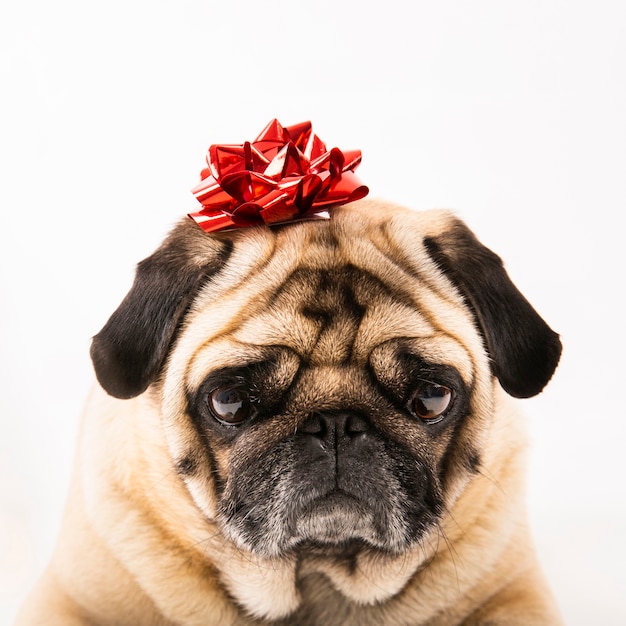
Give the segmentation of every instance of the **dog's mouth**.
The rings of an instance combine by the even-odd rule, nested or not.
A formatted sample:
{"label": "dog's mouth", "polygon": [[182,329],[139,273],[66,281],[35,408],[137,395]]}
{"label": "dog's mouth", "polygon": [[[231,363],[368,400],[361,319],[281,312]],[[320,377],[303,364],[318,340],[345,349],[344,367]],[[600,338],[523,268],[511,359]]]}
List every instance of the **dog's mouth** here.
{"label": "dog's mouth", "polygon": [[334,488],[326,493],[315,498],[305,507],[305,512],[327,512],[331,513],[338,507],[342,509],[354,507],[362,509],[365,507],[359,501],[357,497],[340,488]]}
{"label": "dog's mouth", "polygon": [[299,547],[306,545],[326,551],[341,548],[342,553],[350,546],[368,546],[380,548],[386,544],[385,530],[376,519],[372,509],[354,496],[340,489],[335,489],[330,492],[311,501],[299,512],[295,525],[292,542]]}
{"label": "dog's mouth", "polygon": [[220,495],[219,521],[227,537],[240,548],[266,557],[277,558],[298,554],[309,548],[340,555],[358,548],[386,555],[398,555],[410,548],[432,525],[437,516],[436,498],[431,498],[430,482],[425,470],[408,475],[401,470],[416,462],[397,451],[394,456],[380,445],[367,456],[372,459],[367,465],[357,454],[326,455],[317,464],[303,455],[296,456],[297,450],[278,446],[256,464],[246,466],[242,472],[233,472]]}
{"label": "dog's mouth", "polygon": [[[322,532],[326,533],[331,537],[344,534],[350,532],[351,528],[355,528],[370,522],[372,516],[365,506],[355,497],[340,489],[336,489],[326,494],[314,499],[301,511],[297,525],[310,527],[313,522],[318,522],[314,525]],[[347,524],[341,520],[351,519],[351,524]]]}

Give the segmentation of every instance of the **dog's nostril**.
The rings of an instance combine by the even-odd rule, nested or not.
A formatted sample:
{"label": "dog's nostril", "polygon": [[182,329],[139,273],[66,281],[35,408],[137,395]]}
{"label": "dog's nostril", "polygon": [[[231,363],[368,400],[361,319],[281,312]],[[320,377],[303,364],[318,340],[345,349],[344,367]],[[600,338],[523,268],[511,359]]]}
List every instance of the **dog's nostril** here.
{"label": "dog's nostril", "polygon": [[348,414],[346,418],[345,423],[343,428],[345,433],[351,436],[360,434],[369,431],[370,429],[369,423],[362,417],[356,414]]}
{"label": "dog's nostril", "polygon": [[345,437],[351,438],[366,432],[370,430],[369,422],[363,417],[357,414],[351,413],[320,413],[312,416],[308,419],[299,427],[298,432],[311,435],[323,441],[330,440],[335,441]]}
{"label": "dog's nostril", "polygon": [[298,429],[299,432],[316,436],[322,438],[325,436],[327,430],[324,422],[319,415],[316,414],[305,421]]}

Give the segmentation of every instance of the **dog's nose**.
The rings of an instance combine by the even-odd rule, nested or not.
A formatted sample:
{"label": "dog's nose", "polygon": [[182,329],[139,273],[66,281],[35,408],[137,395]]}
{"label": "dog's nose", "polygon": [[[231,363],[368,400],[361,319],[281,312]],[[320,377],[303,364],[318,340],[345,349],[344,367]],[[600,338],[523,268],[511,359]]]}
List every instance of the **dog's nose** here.
{"label": "dog's nose", "polygon": [[362,416],[356,413],[348,412],[334,412],[330,413],[318,413],[313,415],[300,426],[298,432],[308,436],[311,443],[320,444],[327,449],[337,448],[341,446],[343,442],[348,442],[358,438],[370,430],[369,422]]}

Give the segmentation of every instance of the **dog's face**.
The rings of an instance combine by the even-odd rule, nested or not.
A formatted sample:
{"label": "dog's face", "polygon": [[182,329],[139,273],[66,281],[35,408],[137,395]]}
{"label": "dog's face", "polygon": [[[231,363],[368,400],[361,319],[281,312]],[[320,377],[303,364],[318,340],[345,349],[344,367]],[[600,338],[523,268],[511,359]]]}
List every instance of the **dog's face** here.
{"label": "dog's face", "polygon": [[272,229],[247,229],[210,236],[186,222],[177,227],[159,250],[140,265],[134,287],[93,343],[92,356],[101,385],[112,395],[127,398],[143,393],[150,384],[160,399],[162,424],[175,469],[184,479],[197,507],[239,548],[268,558],[290,557],[304,551],[342,557],[361,551],[394,556],[413,548],[442,519],[478,468],[492,413],[493,385],[499,383],[513,396],[526,397],[538,393],[550,378],[561,354],[559,341],[509,280],[497,256],[482,246],[463,224],[445,212],[416,213],[362,201],[336,210],[329,221],[306,222]]}

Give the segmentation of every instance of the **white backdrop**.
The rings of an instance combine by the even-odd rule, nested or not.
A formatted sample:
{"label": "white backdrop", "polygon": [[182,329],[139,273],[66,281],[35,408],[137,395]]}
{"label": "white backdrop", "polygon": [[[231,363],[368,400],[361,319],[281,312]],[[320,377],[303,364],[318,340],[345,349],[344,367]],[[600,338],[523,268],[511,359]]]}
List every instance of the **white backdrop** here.
{"label": "white backdrop", "polygon": [[212,2],[205,0],[146,0],[4,2],[0,11],[0,423],[0,623],[10,623],[17,604],[50,556],[67,485],[81,405],[93,379],[88,344],[128,289],[136,262],[151,252],[175,220],[197,206],[191,193],[210,143],[239,143],[253,138],[274,116],[287,125],[311,118],[318,135],[330,145],[363,150],[363,163],[358,172],[372,194],[417,208],[451,207],[505,260],[511,276],[547,321],[561,334],[566,350],[556,377],[541,397],[523,402],[533,437],[528,496],[541,557],[569,625],[626,624],[626,548],[624,362],[624,252],[623,213],[626,207],[626,4],[618,0],[579,0],[366,2],[359,0]]}

